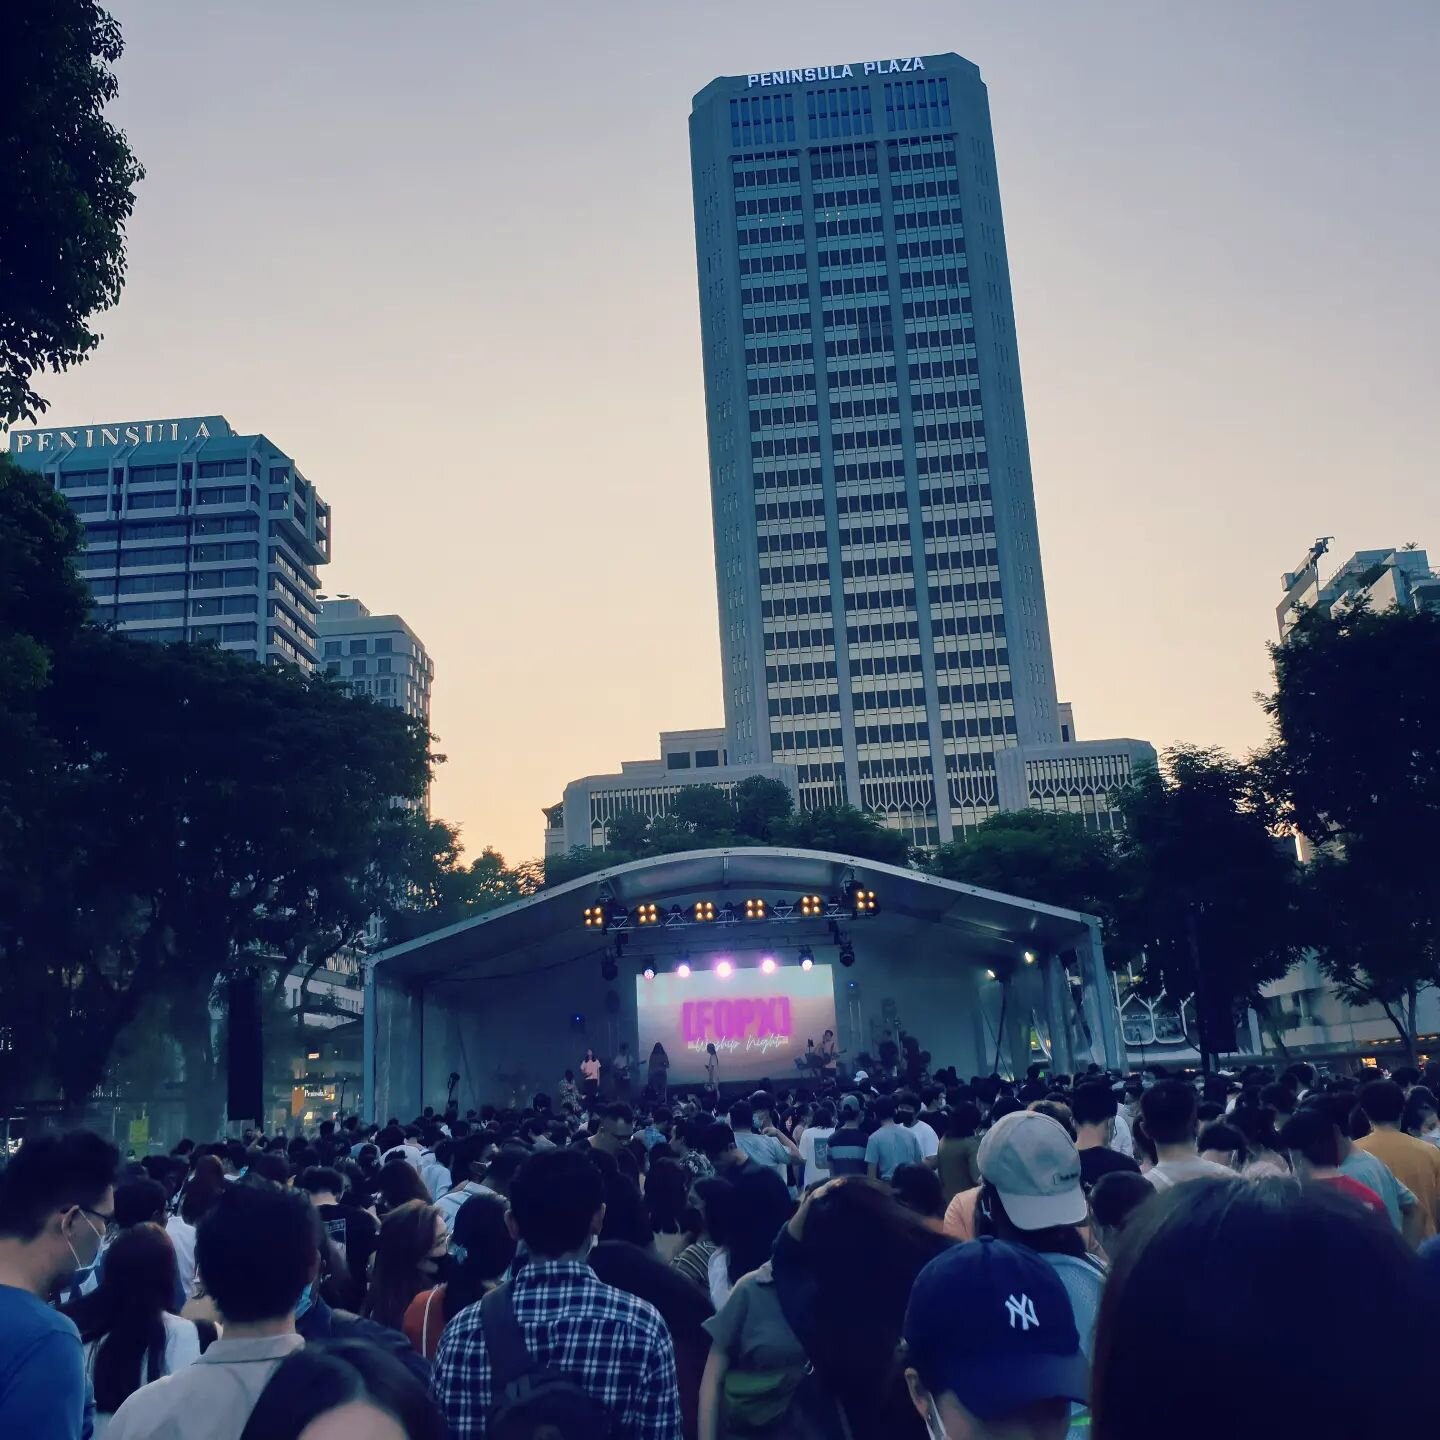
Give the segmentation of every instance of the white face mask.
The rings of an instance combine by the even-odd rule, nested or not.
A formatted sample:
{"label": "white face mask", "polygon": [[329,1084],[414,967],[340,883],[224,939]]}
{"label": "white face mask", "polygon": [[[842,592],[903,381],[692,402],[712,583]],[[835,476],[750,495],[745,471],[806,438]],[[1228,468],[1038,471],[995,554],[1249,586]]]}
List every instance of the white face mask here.
{"label": "white face mask", "polygon": [[105,1235],[104,1230],[97,1230],[87,1214],[82,1209],[81,1214],[87,1224],[97,1238],[97,1245],[95,1255],[89,1262],[82,1262],[67,1233],[65,1236],[66,1243],[74,1261],[77,1272],[85,1270],[94,1265],[103,1246]]}

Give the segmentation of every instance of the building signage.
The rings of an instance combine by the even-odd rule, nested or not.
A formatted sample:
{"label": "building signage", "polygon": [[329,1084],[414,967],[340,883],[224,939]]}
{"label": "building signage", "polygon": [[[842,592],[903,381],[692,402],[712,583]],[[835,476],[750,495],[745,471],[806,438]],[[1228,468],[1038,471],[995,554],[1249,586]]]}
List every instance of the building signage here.
{"label": "building signage", "polygon": [[862,76],[923,71],[925,67],[923,56],[912,56],[836,65],[753,73],[747,75],[747,88],[780,86],[801,83],[851,78],[858,71]]}
{"label": "building signage", "polygon": [[220,416],[208,416],[177,419],[125,422],[110,425],[11,431],[9,437],[9,447],[12,454],[23,454],[60,456],[72,451],[99,448],[117,448],[155,443],[186,443],[233,435],[230,425]]}

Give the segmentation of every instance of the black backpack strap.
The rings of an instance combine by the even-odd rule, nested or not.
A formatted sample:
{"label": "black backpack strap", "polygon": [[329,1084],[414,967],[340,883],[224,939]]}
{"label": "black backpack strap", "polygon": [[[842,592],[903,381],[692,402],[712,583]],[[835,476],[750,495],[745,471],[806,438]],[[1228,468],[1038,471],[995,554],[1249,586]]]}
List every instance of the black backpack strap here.
{"label": "black backpack strap", "polygon": [[514,1310],[511,1294],[511,1284],[507,1282],[485,1296],[481,1303],[482,1326],[491,1369],[491,1387],[492,1403],[511,1385],[533,1371],[535,1367],[526,1346],[524,1336]]}

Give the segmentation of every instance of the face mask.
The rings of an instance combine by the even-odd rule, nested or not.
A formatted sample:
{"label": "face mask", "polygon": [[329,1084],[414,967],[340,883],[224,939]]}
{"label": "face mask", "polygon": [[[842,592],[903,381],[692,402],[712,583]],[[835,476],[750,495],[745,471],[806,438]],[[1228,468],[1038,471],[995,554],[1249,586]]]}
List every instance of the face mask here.
{"label": "face mask", "polygon": [[313,1281],[304,1287],[295,1308],[295,1318],[297,1322],[314,1304]]}
{"label": "face mask", "polygon": [[754,1112],[752,1115],[752,1129],[758,1132],[764,1129],[768,1123],[768,1115],[764,1112]]}
{"label": "face mask", "polygon": [[86,1223],[97,1238],[97,1244],[95,1254],[88,1262],[81,1260],[67,1233],[65,1236],[66,1243],[75,1265],[76,1273],[93,1267],[103,1245],[105,1232],[96,1229],[88,1215],[81,1211],[82,1216]]}

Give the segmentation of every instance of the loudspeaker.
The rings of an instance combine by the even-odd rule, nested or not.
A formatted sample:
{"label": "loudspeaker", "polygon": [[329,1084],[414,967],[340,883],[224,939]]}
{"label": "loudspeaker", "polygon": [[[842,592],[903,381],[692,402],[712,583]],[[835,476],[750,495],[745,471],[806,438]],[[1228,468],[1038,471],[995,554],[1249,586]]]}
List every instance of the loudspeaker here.
{"label": "loudspeaker", "polygon": [[259,1124],[263,1121],[262,1043],[259,980],[253,973],[232,978],[227,987],[228,1024],[227,1045],[227,1113],[230,1121],[250,1119]]}

